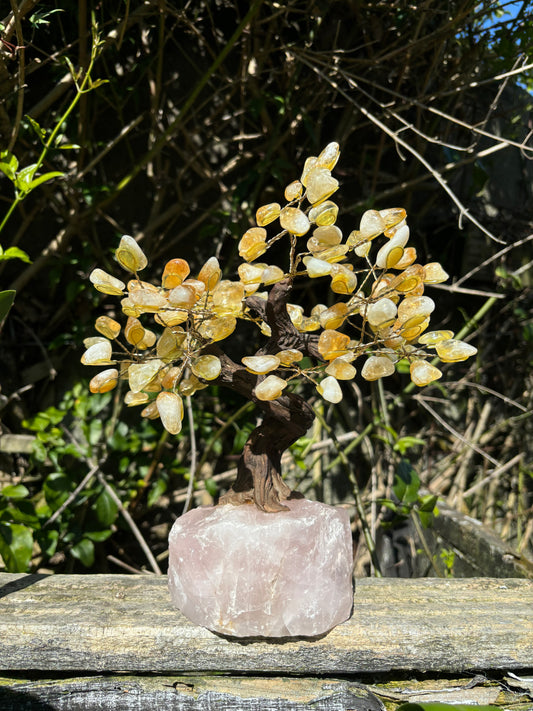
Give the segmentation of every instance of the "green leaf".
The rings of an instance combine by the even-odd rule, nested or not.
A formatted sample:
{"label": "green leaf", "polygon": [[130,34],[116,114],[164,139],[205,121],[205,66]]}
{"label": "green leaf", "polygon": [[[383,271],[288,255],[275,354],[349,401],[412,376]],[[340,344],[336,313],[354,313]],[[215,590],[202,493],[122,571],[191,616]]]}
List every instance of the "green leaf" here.
{"label": "green leaf", "polygon": [[398,509],[398,507],[392,500],[388,499],[378,499],[378,504],[396,513]]}
{"label": "green leaf", "polygon": [[47,134],[46,130],[42,128],[38,122],[30,116],[26,114],[25,118],[30,124],[42,143],[44,143]]}
{"label": "green leaf", "polygon": [[11,259],[19,259],[26,263],[31,263],[31,260],[27,253],[17,247],[11,247],[4,251],[0,255],[0,261]]}
{"label": "green leaf", "polygon": [[241,453],[246,442],[248,438],[253,430],[255,426],[251,423],[247,423],[240,429],[239,429],[235,435],[233,443],[233,452]]}
{"label": "green leaf", "polygon": [[43,485],[43,491],[48,505],[54,510],[58,509],[65,501],[73,488],[73,482],[67,475],[62,472],[52,472],[46,479]]}
{"label": "green leaf", "polygon": [[92,445],[96,445],[101,438],[103,429],[103,424],[101,420],[97,419],[94,419],[90,421],[86,434],[88,442]]}
{"label": "green leaf", "polygon": [[407,450],[413,447],[425,444],[425,441],[419,438],[414,437],[410,436],[405,436],[398,439],[395,443],[393,449],[403,455],[405,454]]}
{"label": "green leaf", "polygon": [[59,533],[57,530],[45,529],[36,532],[35,536],[41,550],[45,556],[50,557],[55,553],[59,537]]}
{"label": "green leaf", "polygon": [[37,178],[32,180],[28,188],[28,192],[32,190],[42,184],[50,180],[55,177],[61,177],[65,175],[65,173],[58,171],[52,171],[42,175]]}
{"label": "green leaf", "polygon": [[130,443],[128,437],[128,425],[123,422],[119,422],[116,426],[111,437],[108,441],[109,447],[115,451],[124,451],[129,450]]}
{"label": "green leaf", "polygon": [[112,529],[103,529],[105,530],[91,531],[85,531],[85,537],[89,539],[94,542],[102,542],[108,539],[112,534]]}
{"label": "green leaf", "polygon": [[[64,9],[55,9],[49,10],[45,9],[37,11],[29,17],[29,21],[33,28],[37,28],[41,25],[49,25],[50,23],[49,17],[55,13],[60,12],[64,12]],[[30,119],[29,115],[27,118]]]}
{"label": "green leaf", "polygon": [[420,482],[417,472],[412,466],[408,459],[402,458],[399,463],[395,475],[393,490],[399,501],[406,504],[412,504],[417,501]]}
{"label": "green leaf", "polygon": [[10,309],[13,304],[16,292],[13,290],[8,290],[0,292],[0,322],[2,322],[6,317]]}
{"label": "green leaf", "polygon": [[[398,435],[396,431],[392,426],[388,425],[383,425],[383,429],[387,431],[395,441],[398,439]],[[383,441],[387,441],[386,439]]]}
{"label": "green leaf", "polygon": [[427,529],[433,527],[434,516],[433,512],[418,511],[418,515],[421,523],[423,527]]}
{"label": "green leaf", "polygon": [[37,169],[37,164],[30,164],[30,165],[22,169],[16,174],[15,181],[15,185],[19,192],[24,194],[28,192],[31,188],[29,187],[33,179],[35,173]]}
{"label": "green leaf", "polygon": [[97,520],[102,526],[107,527],[111,525],[116,519],[118,512],[118,506],[106,489],[103,489],[95,501],[92,507],[96,515]]}
{"label": "green leaf", "polygon": [[48,455],[47,449],[43,443],[36,439],[32,444],[33,454],[33,458],[37,461],[43,463],[47,461]]}
{"label": "green leaf", "polygon": [[167,489],[167,484],[164,478],[160,477],[155,484],[151,489],[147,498],[148,507],[152,507],[165,492]]}
{"label": "green leaf", "polygon": [[17,573],[27,572],[31,559],[33,547],[33,535],[31,530],[25,526],[20,524],[0,523],[0,555],[2,556],[8,572]]}
{"label": "green leaf", "polygon": [[52,406],[45,411],[40,413],[31,419],[23,421],[23,426],[26,428],[36,432],[43,432],[51,425],[58,425],[64,418],[67,413]]}
{"label": "green leaf", "polygon": [[83,538],[75,545],[71,549],[71,555],[82,563],[86,567],[91,567],[94,563],[94,543],[87,538]]}
{"label": "green leaf", "polygon": [[17,485],[10,485],[3,487],[0,493],[3,497],[14,499],[23,499],[29,495],[29,491],[24,485],[21,484]]}
{"label": "green leaf", "polygon": [[211,497],[215,498],[218,492],[218,485],[216,481],[212,478],[209,478],[204,481],[205,487],[207,491],[210,495]]}
{"label": "green leaf", "polygon": [[397,707],[397,711],[472,711],[474,707],[476,711],[495,711],[496,706],[482,705],[475,705],[475,706],[464,704],[449,704],[437,702],[424,702],[422,703],[405,703]]}
{"label": "green leaf", "polygon": [[32,529],[36,529],[40,528],[40,522],[32,502],[26,499],[19,499],[12,505],[7,507],[0,515],[1,520],[11,523],[20,523],[26,525]]}
{"label": "green leaf", "polygon": [[0,154],[0,171],[4,173],[12,182],[15,182],[17,169],[19,164],[17,158],[13,154],[8,151],[2,151]]}
{"label": "green leaf", "polygon": [[420,498],[418,507],[420,512],[421,511],[433,513],[438,500],[438,496],[429,494],[423,496]]}

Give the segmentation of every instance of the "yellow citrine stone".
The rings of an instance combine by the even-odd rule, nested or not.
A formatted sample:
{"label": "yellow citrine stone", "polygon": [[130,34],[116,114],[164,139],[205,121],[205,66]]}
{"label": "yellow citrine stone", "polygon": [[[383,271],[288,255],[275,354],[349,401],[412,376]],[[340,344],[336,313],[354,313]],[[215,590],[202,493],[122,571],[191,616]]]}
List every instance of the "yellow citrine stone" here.
{"label": "yellow citrine stone", "polygon": [[320,335],[318,345],[318,351],[324,360],[332,360],[348,352],[350,341],[350,337],[347,335],[332,329],[325,329]]}
{"label": "yellow citrine stone", "polygon": [[410,365],[410,374],[412,382],[417,386],[422,387],[442,377],[442,372],[437,368],[426,361],[421,359],[419,360],[414,360]]}
{"label": "yellow citrine stone", "polygon": [[294,207],[285,207],[280,214],[280,223],[282,228],[295,235],[296,236],[301,236],[307,233],[310,228],[310,221],[304,212],[298,208]]}
{"label": "yellow citrine stone", "polygon": [[115,320],[109,317],[105,316],[101,316],[96,319],[95,326],[96,330],[100,333],[107,338],[111,339],[115,339],[120,334],[121,328],[120,324]]}
{"label": "yellow citrine stone", "polygon": [[269,401],[277,399],[282,393],[283,389],[287,386],[287,382],[283,379],[274,375],[269,375],[260,383],[256,386],[253,392],[256,398],[262,401]]}
{"label": "yellow citrine stone", "polygon": [[329,375],[321,381],[317,386],[317,390],[322,397],[327,401],[335,404],[341,401],[343,396],[342,391],[338,382],[332,375]]}
{"label": "yellow citrine stone", "polygon": [[366,361],[361,371],[361,376],[368,381],[374,381],[384,377],[392,375],[395,371],[395,365],[387,356],[370,356]]}
{"label": "yellow citrine stone", "polygon": [[206,355],[200,356],[191,362],[191,370],[197,377],[206,380],[214,380],[221,374],[221,361],[216,355]]}
{"label": "yellow citrine stone", "polygon": [[263,356],[255,356],[243,357],[241,361],[248,371],[257,374],[265,374],[279,368],[281,362],[279,357],[272,355],[265,355]]}
{"label": "yellow citrine stone", "polygon": [[118,369],[108,369],[101,372],[92,378],[89,384],[90,393],[105,393],[114,389],[118,382]]}
{"label": "yellow citrine stone", "polygon": [[116,259],[122,267],[134,273],[144,269],[147,265],[147,259],[144,253],[135,240],[130,235],[124,235],[121,239],[118,247],[115,252]]}
{"label": "yellow citrine stone", "polygon": [[256,215],[256,222],[259,227],[263,227],[271,223],[277,219],[280,215],[281,207],[279,203],[269,203],[269,204],[262,206],[257,210]]}
{"label": "yellow citrine stone", "polygon": [[462,341],[454,339],[450,339],[437,343],[436,350],[439,357],[443,362],[458,362],[463,361],[476,354],[477,350],[475,347]]}
{"label": "yellow citrine stone", "polygon": [[114,277],[101,269],[97,268],[92,271],[89,277],[95,288],[99,291],[106,294],[115,296],[122,295],[126,287],[126,285],[120,280]]}
{"label": "yellow citrine stone", "polygon": [[184,411],[182,397],[176,393],[164,391],[158,394],[156,401],[156,405],[159,416],[164,427],[169,433],[174,435],[179,434],[182,428],[182,423]]}

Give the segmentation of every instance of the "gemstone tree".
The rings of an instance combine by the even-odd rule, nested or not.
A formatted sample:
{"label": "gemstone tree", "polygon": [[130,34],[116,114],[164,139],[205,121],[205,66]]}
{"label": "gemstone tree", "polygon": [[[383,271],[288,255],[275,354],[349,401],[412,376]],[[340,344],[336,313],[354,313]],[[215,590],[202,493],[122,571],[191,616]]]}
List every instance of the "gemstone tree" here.
{"label": "gemstone tree", "polygon": [[[86,340],[83,364],[107,367],[91,379],[91,392],[108,392],[123,378],[130,384],[124,400],[128,406],[142,405],[142,417],[159,418],[171,435],[181,432],[184,398],[212,383],[232,388],[257,404],[263,414],[263,421],[250,435],[240,459],[236,481],[221,502],[238,504],[252,501],[265,512],[283,511],[291,491],[281,478],[281,456],[313,423],[314,413],[307,401],[293,390],[301,379],[313,383],[321,397],[334,404],[342,400],[342,382],[358,376],[371,382],[392,375],[400,361],[408,362],[412,382],[420,388],[440,378],[443,373],[429,361],[436,355],[444,362],[463,361],[477,352],[473,346],[455,339],[451,330],[427,331],[435,304],[424,292],[426,286],[446,281],[447,275],[439,263],[419,264],[415,248],[408,245],[409,229],[403,208],[365,211],[358,227],[345,238],[336,223],[339,208],[330,198],[340,186],[331,173],[339,157],[339,145],[331,142],[319,155],[307,158],[300,178],[290,183],[283,192],[287,204],[270,203],[257,209],[256,224],[246,231],[238,245],[242,260],[236,280],[223,279],[217,258],[211,257],[193,278],[188,262],[177,257],[166,264],[159,284],[143,281],[138,275],[147,265],[147,258],[133,237],[123,236],[116,251],[117,262],[132,276],[127,284],[98,268],[89,277],[97,290],[120,298],[125,325],[103,315],[96,320],[97,336]],[[307,316],[301,306],[289,302],[294,283],[303,279],[327,279],[336,301],[329,307],[319,303]],[[255,324],[267,341],[257,353],[244,353],[240,364],[229,358],[222,342],[234,333],[240,319]],[[280,266],[256,261],[280,240],[287,240],[287,264]]]}

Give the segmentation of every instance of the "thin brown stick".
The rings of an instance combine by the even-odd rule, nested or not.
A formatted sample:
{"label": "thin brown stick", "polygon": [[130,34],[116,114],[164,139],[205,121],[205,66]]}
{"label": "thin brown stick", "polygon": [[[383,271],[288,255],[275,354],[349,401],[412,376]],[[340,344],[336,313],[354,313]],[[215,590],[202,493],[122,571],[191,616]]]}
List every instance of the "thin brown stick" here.
{"label": "thin brown stick", "polygon": [[515,465],[520,463],[524,456],[524,452],[520,452],[504,464],[498,467],[487,476],[480,480],[463,492],[463,498],[470,495],[486,485],[488,483],[499,477]]}
{"label": "thin brown stick", "polygon": [[98,480],[115,503],[124,519],[130,528],[132,532],[146,556],[154,572],[161,575],[161,571],[157,562],[145,540],[135,522],[114,490],[106,480],[98,464],[89,456],[84,455],[82,450],[73,434],[68,430],[64,429],[65,433],[69,438],[78,448],[82,460],[90,467],[92,475],[96,474]]}
{"label": "thin brown stick", "polygon": [[63,503],[50,517],[43,525],[43,529],[55,522],[68,507],[76,498],[81,491],[87,486],[89,482],[98,470],[98,466],[97,466],[90,469],[78,485],[69,495]]}
{"label": "thin brown stick", "polygon": [[[308,62],[304,62],[316,73],[329,84],[350,103],[351,103],[364,115],[382,131],[388,135],[394,142],[404,148],[423,165],[431,176],[437,181],[452,200],[459,210],[459,225],[461,226],[462,218],[466,217],[477,227],[492,240],[501,244],[505,244],[505,242],[497,237],[474,217],[458,197],[441,175],[415,148],[405,141],[399,136],[397,131],[393,131],[364,106],[358,102],[340,87],[337,81],[328,76]],[[348,83],[354,88],[359,89],[354,80],[347,78]],[[300,61],[304,61],[300,56]]]}
{"label": "thin brown stick", "polygon": [[[97,476],[98,480],[102,484],[109,495],[115,503],[124,519],[130,528],[146,556],[154,572],[158,574],[163,574],[157,562],[139,529],[131,516],[114,490],[109,484],[98,467]],[[90,458],[87,458],[87,462],[91,464]]]}
{"label": "thin brown stick", "polygon": [[508,245],[490,257],[486,259],[480,264],[475,267],[456,281],[451,288],[453,289],[459,287],[464,282],[491,263],[510,251],[517,248],[530,241],[533,240],[533,234],[531,234],[526,237],[513,243]]}
{"label": "thin brown stick", "polygon": [[23,42],[23,35],[22,31],[21,18],[16,0],[11,0],[11,5],[15,27],[18,49],[17,55],[18,57],[18,69],[17,82],[18,86],[17,93],[17,102],[16,113],[8,146],[8,151],[12,150],[16,142],[23,113],[24,97],[25,67],[25,48]]}
{"label": "thin brown stick", "polygon": [[134,574],[141,575],[153,575],[153,572],[144,570],[136,568],[124,562],[112,555],[107,555],[106,558],[111,562],[129,572]]}
{"label": "thin brown stick", "polygon": [[423,406],[433,417],[459,440],[476,451],[479,454],[496,466],[501,466],[499,462],[481,448],[463,436],[433,409],[422,395],[414,395],[413,398]]}
{"label": "thin brown stick", "polygon": [[195,430],[194,415],[192,405],[191,396],[186,396],[186,409],[188,418],[190,443],[191,449],[190,453],[189,478],[185,502],[182,513],[185,514],[190,508],[194,486],[195,476],[197,465],[197,450]]}

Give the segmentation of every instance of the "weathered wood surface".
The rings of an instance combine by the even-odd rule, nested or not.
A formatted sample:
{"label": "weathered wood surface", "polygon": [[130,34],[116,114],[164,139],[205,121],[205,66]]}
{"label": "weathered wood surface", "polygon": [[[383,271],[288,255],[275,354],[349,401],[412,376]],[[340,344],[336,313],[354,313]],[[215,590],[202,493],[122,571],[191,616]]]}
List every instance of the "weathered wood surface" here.
{"label": "weathered wood surface", "polygon": [[533,578],[533,565],[531,561],[517,555],[492,531],[478,520],[453,509],[439,501],[439,515],[435,517],[433,527],[425,530],[425,535],[432,550],[437,551],[443,547],[453,551],[455,556],[453,574],[457,577],[471,577],[484,576],[501,578],[508,577]]}
{"label": "weathered wood surface", "polygon": [[[454,578],[533,578],[533,561],[519,555],[490,529],[479,521],[448,506],[442,501],[438,501],[439,514],[434,517],[432,526],[423,530],[423,542],[412,518],[408,518],[401,524],[388,529],[379,529],[377,539],[377,548],[382,571],[386,577],[407,578],[427,577],[436,568],[443,578],[449,572],[441,557],[443,551],[453,556],[452,574]],[[427,547],[432,555],[432,560],[424,553],[417,553]]]}
{"label": "weathered wood surface", "polygon": [[533,709],[531,680],[506,677],[499,681],[480,676],[463,679],[430,679],[382,682],[366,686],[348,680],[309,678],[199,676],[123,676],[81,676],[77,678],[44,678],[37,680],[0,678],[0,711],[42,711],[47,708],[56,711],[86,711],[92,709],[105,709],[109,711],[152,711],[162,709],[166,711],[310,711],[393,711],[402,703],[434,702],[476,705],[493,705],[525,711]]}
{"label": "weathered wood surface", "polygon": [[14,671],[42,670],[47,671],[189,673],[211,671],[231,673],[286,674],[298,675],[379,673],[394,670],[427,670],[453,672],[468,670],[509,670],[533,667],[533,581],[514,579],[422,579],[408,580],[370,579],[358,580],[352,619],[317,639],[243,640],[224,638],[192,624],[170,605],[165,577],[114,575],[25,575],[1,574],[0,579],[0,669]]}
{"label": "weathered wood surface", "polygon": [[[109,711],[129,711],[136,709],[175,711],[295,711],[344,711],[349,708],[355,711],[383,711],[383,705],[373,694],[358,684],[337,680],[265,678],[217,678],[129,677],[95,677],[10,683],[3,686],[0,679],[0,711],[40,708],[51,709],[55,711],[85,711],[89,709],[105,709]],[[31,706],[32,699],[38,700],[41,706]]]}

